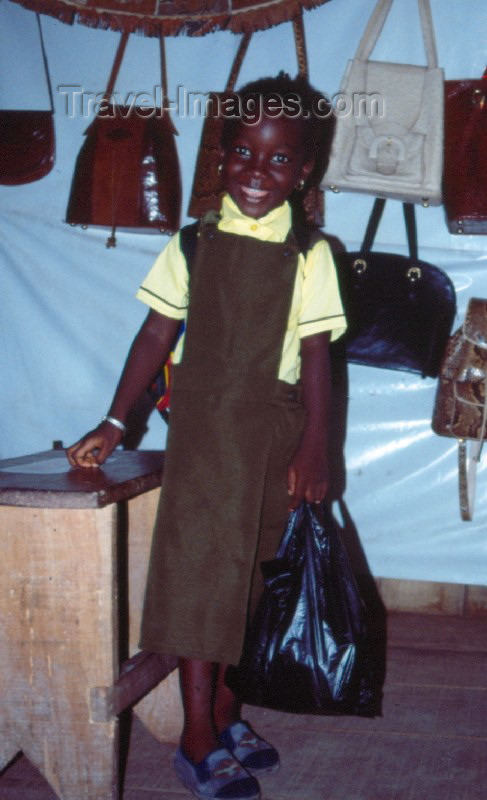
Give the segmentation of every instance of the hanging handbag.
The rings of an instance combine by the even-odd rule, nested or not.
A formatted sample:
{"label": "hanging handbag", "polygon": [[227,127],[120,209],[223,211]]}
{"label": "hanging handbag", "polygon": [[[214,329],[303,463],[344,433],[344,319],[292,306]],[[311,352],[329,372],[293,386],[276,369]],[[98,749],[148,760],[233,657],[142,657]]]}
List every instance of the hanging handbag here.
{"label": "hanging handbag", "polygon": [[449,232],[455,234],[487,234],[487,68],[481,79],[461,80],[450,80],[445,82],[445,127],[443,191],[445,212]]}
{"label": "hanging handbag", "polygon": [[55,158],[55,141],[53,97],[46,53],[39,14],[36,15],[40,38],[42,57],[50,103],[50,110],[0,110],[0,184],[9,186],[30,183],[41,179],[52,170]]}
{"label": "hanging handbag", "polygon": [[[225,108],[225,102],[230,102],[234,94],[234,89],[240,69],[251,39],[251,33],[247,33],[242,36],[229,76],[224,92],[220,93],[213,92],[209,94],[197,158],[188,212],[189,216],[199,218],[210,210],[219,210],[223,191],[219,167],[221,160],[220,143],[224,120],[224,116],[220,113],[220,109]],[[312,225],[322,226],[324,222],[324,206],[323,193],[317,185],[311,185],[304,193],[303,206],[307,220]],[[299,76],[308,77],[308,68],[302,12],[293,19],[293,27]]]}
{"label": "hanging handbag", "polygon": [[322,714],[341,713],[373,715],[372,708],[379,687],[373,677],[370,659],[365,607],[359,593],[346,552],[342,544],[331,513],[324,504],[319,507],[304,503],[292,513],[275,559],[261,564],[265,581],[265,588],[246,636],[241,659],[238,665],[227,668],[226,682],[242,702],[289,712]]}
{"label": "hanging handbag", "polygon": [[353,191],[428,205],[440,204],[443,154],[443,70],[438,68],[435,41],[429,0],[418,0],[422,30],[427,59],[427,66],[385,62],[369,60],[392,4],[392,0],[378,0],[353,60],[349,61],[340,89],[340,96],[345,107],[337,110],[336,130],[329,163],[322,185],[335,191]]}
{"label": "hanging handbag", "polygon": [[116,244],[115,231],[117,227],[147,232],[151,229],[164,233],[175,233],[179,228],[181,204],[181,179],[175,140],[175,130],[166,106],[167,88],[163,36],[160,35],[162,87],[163,98],[160,108],[120,106],[109,104],[129,35],[122,33],[107,88],[99,112],[85,133],[86,139],[77,158],[66,215],[66,222],[72,224],[108,226],[112,230],[106,244],[108,248]]}
{"label": "hanging handbag", "polygon": [[[449,339],[441,366],[434,406],[432,424],[433,431],[442,436],[454,437],[458,440],[459,489],[460,511],[462,520],[468,521],[472,519],[474,506],[476,471],[484,441],[487,436],[487,299],[470,298],[463,326],[454,333]],[[467,452],[467,440],[471,441]]]}
{"label": "hanging handbag", "polygon": [[347,361],[358,364],[419,373],[422,377],[438,375],[441,359],[451,331],[456,311],[456,296],[453,284],[449,277],[438,267],[418,259],[418,251],[414,204],[404,203],[403,207],[409,248],[409,256],[371,251],[386,200],[376,198],[360,251],[335,254],[338,279],[348,327],[337,346],[345,348]]}

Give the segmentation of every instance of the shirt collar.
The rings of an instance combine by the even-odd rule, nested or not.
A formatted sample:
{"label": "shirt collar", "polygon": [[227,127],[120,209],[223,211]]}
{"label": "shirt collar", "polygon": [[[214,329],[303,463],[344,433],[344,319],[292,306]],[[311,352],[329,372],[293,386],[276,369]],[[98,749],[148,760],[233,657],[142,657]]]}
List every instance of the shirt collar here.
{"label": "shirt collar", "polygon": [[264,216],[257,219],[244,215],[230,196],[226,193],[223,198],[221,210],[222,217],[218,225],[219,230],[237,233],[243,235],[254,236],[272,241],[281,242],[285,240],[291,227],[291,208],[287,201]]}

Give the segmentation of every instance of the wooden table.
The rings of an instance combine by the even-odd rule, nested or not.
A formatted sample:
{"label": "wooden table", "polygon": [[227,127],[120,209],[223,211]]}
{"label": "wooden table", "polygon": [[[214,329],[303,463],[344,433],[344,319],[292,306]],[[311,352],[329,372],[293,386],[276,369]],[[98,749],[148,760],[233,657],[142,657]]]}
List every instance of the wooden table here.
{"label": "wooden table", "polygon": [[137,640],[151,536],[162,471],[163,453],[150,451],[115,451],[100,470],[70,469],[63,450],[55,450],[0,462],[1,569],[0,574],[0,770],[21,750],[36,765],[62,800],[116,800],[119,795],[118,756],[118,713],[136,702],[173,669],[176,660],[137,651]]}

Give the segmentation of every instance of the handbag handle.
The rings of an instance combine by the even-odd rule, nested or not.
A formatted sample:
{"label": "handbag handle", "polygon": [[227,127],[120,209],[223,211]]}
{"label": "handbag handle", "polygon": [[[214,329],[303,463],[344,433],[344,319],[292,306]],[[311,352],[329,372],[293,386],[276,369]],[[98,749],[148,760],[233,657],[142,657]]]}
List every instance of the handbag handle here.
{"label": "handbag handle", "polygon": [[309,74],[308,63],[305,35],[303,16],[302,10],[292,20],[298,66],[298,75],[307,79]]}
{"label": "handbag handle", "polygon": [[225,88],[225,92],[231,93],[234,89],[241,67],[243,60],[245,56],[252,36],[252,32],[246,32],[241,38],[237,52],[235,56]]}
{"label": "handbag handle", "polygon": [[[299,76],[308,78],[308,63],[305,39],[303,16],[302,9],[292,20]],[[237,52],[235,56],[225,88],[225,92],[231,93],[234,89],[239,73],[251,39],[252,32],[244,33],[241,38]]]}
{"label": "handbag handle", "polygon": [[[362,252],[368,253],[372,248],[386,202],[386,198],[376,198],[374,204],[371,214],[369,218],[361,247]],[[417,229],[416,226],[415,204],[406,202],[402,204],[408,243],[409,255],[412,261],[418,261]]]}
{"label": "handbag handle", "polygon": [[[377,4],[370,18],[364,33],[359,43],[356,53],[355,58],[366,61],[368,60],[376,44],[392,5],[393,0],[378,0]],[[420,16],[422,32],[428,68],[436,68],[438,65],[437,52],[431,10],[429,0],[418,0],[418,5]]]}
{"label": "handbag handle", "polygon": [[482,443],[478,441],[471,442],[469,452],[467,449],[467,442],[463,439],[458,439],[458,483],[460,514],[463,521],[472,521],[473,515],[475,498],[477,466],[480,460],[480,451]]}
{"label": "handbag handle", "polygon": [[[125,31],[121,35],[112,66],[107,86],[102,101],[108,103],[113,94],[116,82],[120,69],[130,33]],[[167,74],[165,55],[165,44],[162,32],[159,36],[160,52],[161,79],[162,95],[162,104],[165,105],[168,97]]]}
{"label": "handbag handle", "polygon": [[50,104],[50,109],[54,114],[54,107],[52,87],[48,65],[47,56],[45,46],[40,18],[40,14],[38,13],[36,14],[40,38],[42,58],[44,67],[48,91]]}

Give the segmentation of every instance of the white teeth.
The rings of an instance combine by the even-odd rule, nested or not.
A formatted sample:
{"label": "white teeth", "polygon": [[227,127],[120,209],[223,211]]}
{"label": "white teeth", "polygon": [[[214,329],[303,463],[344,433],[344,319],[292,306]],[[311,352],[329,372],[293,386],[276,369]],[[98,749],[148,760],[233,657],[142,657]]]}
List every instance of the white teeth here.
{"label": "white teeth", "polygon": [[264,190],[253,189],[249,187],[242,187],[242,192],[250,199],[260,199],[266,196],[267,192]]}

